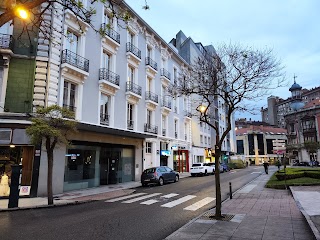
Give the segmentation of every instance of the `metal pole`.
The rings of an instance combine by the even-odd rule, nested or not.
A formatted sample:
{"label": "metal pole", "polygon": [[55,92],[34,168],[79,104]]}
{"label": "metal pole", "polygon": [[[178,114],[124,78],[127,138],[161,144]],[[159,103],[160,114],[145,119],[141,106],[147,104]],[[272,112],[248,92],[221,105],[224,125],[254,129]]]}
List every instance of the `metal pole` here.
{"label": "metal pole", "polygon": [[230,181],[229,183],[229,191],[230,199],[232,199],[232,186]]}

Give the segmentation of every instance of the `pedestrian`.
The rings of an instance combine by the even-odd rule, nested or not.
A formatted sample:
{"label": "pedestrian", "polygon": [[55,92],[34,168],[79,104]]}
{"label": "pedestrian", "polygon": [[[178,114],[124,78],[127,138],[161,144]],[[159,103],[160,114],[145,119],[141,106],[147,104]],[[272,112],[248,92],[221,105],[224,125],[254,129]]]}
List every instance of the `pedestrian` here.
{"label": "pedestrian", "polygon": [[268,174],[268,171],[269,163],[265,161],[263,164],[265,171],[266,174]]}

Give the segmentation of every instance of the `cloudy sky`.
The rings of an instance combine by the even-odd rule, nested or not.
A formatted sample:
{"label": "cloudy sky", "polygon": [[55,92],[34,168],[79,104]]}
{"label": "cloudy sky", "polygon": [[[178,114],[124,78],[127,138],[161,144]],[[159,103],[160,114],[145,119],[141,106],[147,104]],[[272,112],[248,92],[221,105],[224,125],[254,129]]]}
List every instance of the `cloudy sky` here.
{"label": "cloudy sky", "polygon": [[[214,0],[147,0],[150,10],[141,9],[146,0],[125,0],[167,43],[171,40],[179,30],[183,31],[187,37],[189,36],[196,42],[202,42],[203,45],[211,45],[216,46],[224,42],[234,42],[258,48],[268,47],[273,49],[275,56],[280,59],[285,68],[286,73],[286,77],[289,83],[288,88],[281,88],[273,91],[272,94],[284,98],[291,96],[288,89],[293,82],[294,73],[297,77],[296,80],[303,88],[310,88],[320,86],[320,0],[245,0],[241,1],[237,0],[226,0],[222,1]],[[261,120],[261,116],[258,112],[255,116],[246,116],[256,120]],[[266,101],[258,103],[260,106],[266,107]]]}

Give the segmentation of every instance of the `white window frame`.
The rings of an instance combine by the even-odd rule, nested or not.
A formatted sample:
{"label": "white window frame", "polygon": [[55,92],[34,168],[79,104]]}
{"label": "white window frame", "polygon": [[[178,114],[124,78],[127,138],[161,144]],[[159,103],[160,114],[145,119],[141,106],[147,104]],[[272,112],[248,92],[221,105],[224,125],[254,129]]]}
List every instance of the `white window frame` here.
{"label": "white window frame", "polygon": [[152,144],[153,146],[152,142],[146,142],[146,154],[152,154]]}

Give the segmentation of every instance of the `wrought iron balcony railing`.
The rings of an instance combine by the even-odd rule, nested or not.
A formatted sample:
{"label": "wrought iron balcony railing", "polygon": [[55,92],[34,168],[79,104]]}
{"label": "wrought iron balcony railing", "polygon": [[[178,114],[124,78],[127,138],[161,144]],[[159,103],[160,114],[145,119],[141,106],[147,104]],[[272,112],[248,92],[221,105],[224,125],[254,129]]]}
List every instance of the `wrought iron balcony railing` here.
{"label": "wrought iron balcony railing", "polygon": [[134,122],[133,120],[127,120],[127,129],[129,130],[133,130]]}
{"label": "wrought iron balcony railing", "polygon": [[162,106],[170,109],[172,108],[172,104],[169,98],[168,97],[164,97],[162,100]]}
{"label": "wrought iron balcony railing", "polygon": [[109,115],[104,114],[100,114],[100,123],[105,125],[109,125]]}
{"label": "wrought iron balcony railing", "polygon": [[138,85],[133,83],[134,82],[128,81],[126,84],[126,91],[129,91],[134,93],[140,96],[141,96],[141,92],[142,90],[141,86]]}
{"label": "wrought iron balcony railing", "polygon": [[61,63],[67,63],[84,71],[89,72],[89,60],[84,58],[69,50],[65,49],[66,50],[63,50],[61,59]]}
{"label": "wrought iron balcony railing", "polygon": [[120,44],[120,34],[114,30],[109,27],[108,27],[106,23],[102,23],[104,24],[101,24],[101,28],[107,36],[114,40],[115,41]]}
{"label": "wrought iron balcony railing", "polygon": [[148,91],[146,91],[145,101],[146,100],[150,100],[156,103],[158,103],[158,95],[152,92]]}
{"label": "wrought iron balcony railing", "polygon": [[162,129],[162,136],[166,136],[166,129]]}
{"label": "wrought iron balcony railing", "polygon": [[76,1],[72,0],[64,0],[65,7],[75,14],[77,16],[82,20],[89,23],[90,21],[90,15],[88,11],[83,7],[79,7],[79,5],[74,3]]}
{"label": "wrought iron balcony railing", "polygon": [[166,69],[162,68],[160,72],[160,75],[165,77],[170,80],[171,76],[171,75]]}
{"label": "wrought iron balcony railing", "polygon": [[12,49],[13,45],[13,39],[11,35],[5,34],[0,34],[0,49]]}
{"label": "wrought iron balcony railing", "polygon": [[152,67],[153,69],[157,71],[157,63],[150,58],[151,57],[146,57],[146,61],[145,59],[146,63],[146,65],[148,65]]}
{"label": "wrought iron balcony railing", "polygon": [[132,44],[133,43],[128,42],[126,45],[126,50],[127,52],[131,52],[133,54],[137,57],[141,59],[141,52],[137,47]]}
{"label": "wrought iron balcony railing", "polygon": [[157,134],[158,132],[158,127],[156,126],[151,125],[147,123],[145,123],[144,126],[144,131],[147,132]]}
{"label": "wrought iron balcony railing", "polygon": [[100,70],[99,68],[99,80],[105,80],[118,86],[119,86],[119,84],[120,76],[117,74],[112,72],[105,68],[101,68]]}

